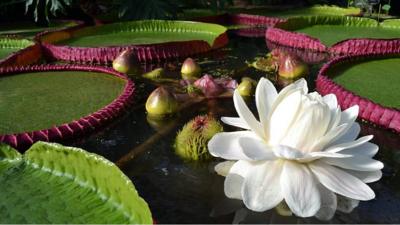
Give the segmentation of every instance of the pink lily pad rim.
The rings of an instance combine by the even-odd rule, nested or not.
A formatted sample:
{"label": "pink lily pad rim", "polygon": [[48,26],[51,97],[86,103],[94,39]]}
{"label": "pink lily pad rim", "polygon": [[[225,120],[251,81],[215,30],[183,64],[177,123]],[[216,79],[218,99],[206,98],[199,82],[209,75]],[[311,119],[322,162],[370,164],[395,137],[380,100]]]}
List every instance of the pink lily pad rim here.
{"label": "pink lily pad rim", "polygon": [[123,79],[126,83],[122,92],[119,96],[110,103],[97,111],[74,121],[65,123],[60,125],[56,125],[47,129],[10,134],[4,134],[0,135],[0,141],[9,145],[21,151],[28,149],[32,144],[38,141],[42,141],[53,142],[70,140],[90,133],[107,124],[120,115],[132,102],[135,91],[135,85],[127,76],[110,68],[97,66],[77,65],[34,65],[30,66],[6,67],[0,67],[0,75],[13,75],[30,72],[59,71],[83,71],[104,73],[106,75],[114,76]]}
{"label": "pink lily pad rim", "polygon": [[325,64],[319,72],[316,82],[316,89],[321,95],[336,94],[339,105],[344,109],[348,108],[354,105],[358,105],[360,110],[358,115],[361,119],[385,128],[395,131],[396,133],[400,133],[400,110],[396,108],[386,107],[367,98],[356,94],[336,83],[327,75],[329,70],[335,67],[336,65],[368,58],[372,59],[391,56],[396,57],[400,57],[400,53],[391,53],[389,52],[385,54],[381,53],[352,55],[337,57]]}
{"label": "pink lily pad rim", "polygon": [[[351,38],[340,41],[329,47],[325,45],[317,38],[315,38],[301,32],[291,31],[280,28],[280,26],[284,26],[290,21],[288,20],[275,24],[275,26],[266,30],[265,36],[267,41],[277,44],[294,48],[309,50],[317,52],[324,52],[335,55],[347,55],[351,54],[356,55],[358,54],[381,53],[400,51],[400,38],[389,38],[385,39],[379,38]],[[354,20],[371,20],[365,18],[353,17],[345,16]],[[303,16],[306,17],[333,17],[328,15],[320,15],[318,16]],[[382,23],[384,27],[395,27],[400,29],[400,26],[386,26],[384,21]],[[296,17],[290,19],[296,19]]]}

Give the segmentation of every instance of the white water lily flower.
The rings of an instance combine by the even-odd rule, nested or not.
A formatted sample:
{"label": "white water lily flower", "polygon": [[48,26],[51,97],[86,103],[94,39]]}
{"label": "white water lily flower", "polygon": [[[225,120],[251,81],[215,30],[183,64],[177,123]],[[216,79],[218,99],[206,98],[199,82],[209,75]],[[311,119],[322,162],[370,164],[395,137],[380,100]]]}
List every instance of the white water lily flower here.
{"label": "white water lily flower", "polygon": [[331,94],[323,97],[316,92],[308,93],[307,83],[303,78],[286,87],[278,94],[272,83],[266,79],[262,78],[257,87],[255,97],[259,120],[253,115],[238,92],[234,92],[234,104],[239,118],[223,117],[222,121],[227,124],[244,129],[243,131],[218,133],[210,140],[208,145],[210,153],[214,156],[233,161],[220,165],[220,169],[227,168],[224,190],[227,197],[243,200],[246,207],[254,211],[262,212],[273,208],[284,200],[292,212],[298,216],[305,217],[316,216],[322,219],[330,219],[334,214],[337,208],[338,197],[345,197],[358,204],[358,200],[372,200],[375,196],[373,190],[366,184],[380,179],[382,175],[381,170],[384,164],[371,158],[378,152],[378,146],[369,142],[373,136],[366,136],[356,139],[360,131],[360,127],[356,120],[358,113],[358,106],[353,106],[342,112],[337,102],[336,96]]}

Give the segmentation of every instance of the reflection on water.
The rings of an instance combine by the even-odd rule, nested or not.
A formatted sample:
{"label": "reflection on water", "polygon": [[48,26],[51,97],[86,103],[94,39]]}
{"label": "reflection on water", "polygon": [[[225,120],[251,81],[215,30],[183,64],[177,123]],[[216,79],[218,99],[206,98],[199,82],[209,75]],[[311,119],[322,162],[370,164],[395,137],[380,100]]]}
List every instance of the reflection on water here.
{"label": "reflection on water", "polygon": [[[153,84],[136,81],[139,93],[135,103],[124,116],[102,131],[75,143],[75,145],[100,154],[117,163],[121,168],[133,181],[140,194],[149,204],[157,223],[230,223],[234,222],[251,223],[322,223],[315,218],[301,218],[280,216],[274,209],[263,213],[256,213],[243,208],[242,202],[225,198],[223,191],[224,178],[216,174],[213,169],[215,165],[220,160],[216,159],[208,163],[186,163],[175,154],[172,146],[176,133],[184,124],[197,115],[211,114],[218,118],[222,116],[236,116],[231,98],[207,100],[194,104],[176,117],[165,121],[154,121],[147,118],[144,107],[146,96],[155,88]],[[383,178],[378,182],[369,184],[376,194],[376,199],[368,202],[362,202],[350,213],[337,212],[335,216],[329,223],[400,223],[400,139],[398,135],[366,124],[362,124],[362,135],[375,134],[374,142],[379,145],[380,149],[377,158],[385,163]],[[233,37],[228,47],[218,51],[197,58],[204,72],[217,76],[228,73],[238,79],[243,76],[248,76],[257,79],[264,74],[246,67],[245,60],[250,60],[257,56],[265,55],[267,51],[264,39],[244,38]],[[152,69],[161,65],[171,70],[180,70],[176,61],[157,65],[146,65],[147,69]],[[307,79],[312,89],[315,77],[320,65],[314,65],[311,69],[311,74]],[[284,85],[273,77],[268,77],[277,83]],[[248,103],[254,109],[254,102],[250,99]],[[225,127],[225,131],[230,131],[233,127]]]}

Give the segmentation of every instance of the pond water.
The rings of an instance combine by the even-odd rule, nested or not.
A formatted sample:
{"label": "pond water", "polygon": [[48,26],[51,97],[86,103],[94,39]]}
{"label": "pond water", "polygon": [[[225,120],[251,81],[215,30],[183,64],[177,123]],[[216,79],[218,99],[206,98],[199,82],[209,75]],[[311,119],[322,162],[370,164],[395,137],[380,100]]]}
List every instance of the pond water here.
{"label": "pond water", "polygon": [[[74,145],[102,155],[114,162],[120,167],[125,174],[131,178],[141,196],[147,201],[152,211],[154,220],[158,223],[228,223],[241,221],[245,223],[322,223],[318,220],[313,218],[305,219],[279,216],[274,209],[263,213],[256,213],[246,210],[240,201],[227,199],[223,192],[223,177],[219,176],[213,171],[213,167],[220,159],[215,159],[207,163],[189,163],[184,161],[175,154],[172,146],[177,132],[184,124],[197,115],[211,114],[218,118],[222,116],[236,116],[231,98],[215,99],[194,103],[174,118],[158,123],[147,118],[144,107],[146,96],[155,88],[154,84],[136,80],[138,91],[136,102],[123,117],[98,133],[75,142]],[[400,223],[400,143],[399,136],[390,132],[362,123],[362,135],[373,133],[376,137],[372,140],[381,147],[377,157],[384,162],[383,177],[380,181],[370,184],[376,194],[376,199],[368,202],[363,202],[349,214],[337,213],[330,223]],[[225,48],[210,54],[194,57],[200,62],[204,72],[215,75],[223,73],[233,73],[236,78],[246,75],[257,79],[264,74],[247,67],[244,60],[251,60],[255,57],[264,55],[268,52],[264,39],[244,38],[231,36],[229,45]],[[311,89],[313,89],[315,77],[320,65],[313,65],[310,76],[307,78]],[[178,72],[180,68],[177,61],[166,64],[170,68]],[[251,98],[248,102],[254,111],[254,102]],[[225,131],[231,131],[232,127],[225,126]],[[150,68],[158,65],[145,65]]]}

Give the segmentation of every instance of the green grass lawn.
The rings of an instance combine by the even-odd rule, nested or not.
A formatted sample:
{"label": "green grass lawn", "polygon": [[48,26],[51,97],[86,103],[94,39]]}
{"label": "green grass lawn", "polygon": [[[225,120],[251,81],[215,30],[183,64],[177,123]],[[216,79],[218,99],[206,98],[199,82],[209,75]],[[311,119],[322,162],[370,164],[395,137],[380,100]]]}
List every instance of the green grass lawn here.
{"label": "green grass lawn", "polygon": [[296,30],[294,31],[304,33],[316,38],[320,39],[322,43],[328,46],[331,46],[340,41],[351,38],[400,38],[400,29],[396,29],[376,27],[361,27],[351,26],[329,25],[316,25]]}
{"label": "green grass lawn", "polygon": [[126,83],[123,79],[100,73],[75,71],[58,72],[48,72],[28,73],[17,75],[0,77],[0,134],[5,134],[44,129],[48,128],[75,120],[92,113],[112,102],[115,98],[121,94]]}
{"label": "green grass lawn", "polygon": [[145,44],[166,43],[164,42],[180,41],[203,40],[208,41],[211,45],[215,37],[205,32],[186,32],[182,33],[178,32],[120,32],[118,33],[96,34],[77,37],[62,41],[56,44],[64,45],[84,47],[114,46],[121,45]]}
{"label": "green grass lawn", "polygon": [[330,71],[330,75],[334,75],[334,81],[349,90],[361,96],[366,97],[375,102],[388,107],[392,107],[400,109],[400,58],[393,58],[391,59],[381,59],[361,62],[356,64],[348,64],[338,65],[335,69]]}

